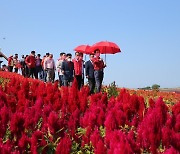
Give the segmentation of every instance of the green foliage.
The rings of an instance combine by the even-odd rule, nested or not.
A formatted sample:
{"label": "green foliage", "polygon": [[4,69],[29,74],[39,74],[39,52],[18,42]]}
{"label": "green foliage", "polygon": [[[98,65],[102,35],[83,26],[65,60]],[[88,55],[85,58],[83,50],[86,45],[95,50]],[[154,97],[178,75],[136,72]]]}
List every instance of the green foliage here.
{"label": "green foliage", "polygon": [[100,135],[103,137],[105,137],[105,128],[102,127],[104,126],[100,126]]}
{"label": "green foliage", "polygon": [[109,99],[110,98],[113,96],[113,97],[117,97],[119,93],[117,86],[115,83],[115,81],[113,82],[108,86],[103,88],[102,92],[106,92]]}
{"label": "green foliage", "polygon": [[9,139],[11,138],[11,134],[10,127],[9,124],[5,134],[3,139],[3,143],[4,143]]}
{"label": "green foliage", "polygon": [[71,153],[74,154],[78,153],[76,152],[80,150],[80,144],[74,141],[73,141],[71,149]]}
{"label": "green foliage", "polygon": [[38,122],[36,126],[39,131],[42,125],[43,119],[42,117],[41,117]]}
{"label": "green foliage", "polygon": [[89,145],[85,144],[83,148],[80,149],[82,150],[78,152],[81,154],[94,154],[93,149],[93,147],[91,143]]}
{"label": "green foliage", "polygon": [[84,128],[79,127],[77,130],[78,132],[77,133],[80,137],[86,134],[86,129]]}
{"label": "green foliage", "polygon": [[0,87],[1,85],[3,89],[8,81],[9,83],[9,79],[7,79],[0,77]]}
{"label": "green foliage", "polygon": [[161,85],[155,84],[152,85],[152,90],[159,90],[160,86]]}
{"label": "green foliage", "polygon": [[[91,143],[89,144],[85,144],[82,148],[81,144],[74,141],[73,140],[71,150],[71,154],[93,154],[94,152],[93,151],[93,147]],[[86,128],[79,127],[77,130],[77,133],[80,139],[83,135],[87,134],[86,133]]]}
{"label": "green foliage", "polygon": [[151,88],[152,87],[148,86],[143,88],[139,88],[137,89],[146,90],[151,90]]}

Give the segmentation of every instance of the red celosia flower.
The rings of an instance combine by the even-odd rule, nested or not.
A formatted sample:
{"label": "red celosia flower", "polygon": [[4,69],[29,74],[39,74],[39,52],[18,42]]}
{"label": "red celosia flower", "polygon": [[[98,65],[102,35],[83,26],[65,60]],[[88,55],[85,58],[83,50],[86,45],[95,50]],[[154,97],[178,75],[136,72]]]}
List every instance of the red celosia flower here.
{"label": "red celosia flower", "polygon": [[9,140],[8,141],[7,140],[5,144],[4,144],[0,142],[0,153],[3,154],[7,154],[12,153],[13,145],[14,147],[13,143]]}
{"label": "red celosia flower", "polygon": [[83,148],[85,144],[89,144],[90,142],[90,136],[92,132],[92,128],[88,126],[86,129],[86,131],[85,135],[82,136],[82,140],[81,145]]}
{"label": "red celosia flower", "polygon": [[180,112],[175,118],[176,122],[174,128],[176,132],[180,132]]}
{"label": "red celosia flower", "polygon": [[145,107],[145,103],[144,98],[140,96],[139,98],[138,96],[139,106],[138,112],[139,116],[139,120],[142,121],[144,117]]}
{"label": "red celosia flower", "polygon": [[84,113],[87,108],[88,100],[89,89],[86,87],[82,87],[80,91],[78,93],[78,97],[80,104],[80,108],[81,112],[83,112]]}
{"label": "red celosia flower", "polygon": [[117,107],[119,106],[115,106],[115,108],[114,108],[112,113],[115,117],[117,126],[119,127],[120,126],[124,126],[126,121],[126,117],[123,111],[119,108]]}
{"label": "red celosia flower", "polygon": [[24,131],[24,120],[25,122],[23,114],[19,112],[14,114],[13,114],[11,118],[10,124],[10,128],[11,132],[17,135],[18,134],[19,134]]}
{"label": "red celosia flower", "polygon": [[66,134],[66,136],[62,138],[57,146],[56,150],[56,154],[69,154],[71,150],[71,148],[72,142],[71,144],[71,140]]}
{"label": "red celosia flower", "polygon": [[155,102],[151,97],[149,100],[149,105],[152,109],[155,105]]}
{"label": "red celosia flower", "polygon": [[42,110],[43,118],[43,122],[46,122],[49,116],[49,115],[53,109],[51,108],[53,108],[52,104],[47,104],[49,105],[44,105],[44,108]]}
{"label": "red celosia flower", "polygon": [[178,154],[180,152],[175,149],[176,148],[171,147],[171,148],[164,150],[166,151],[162,154]]}
{"label": "red celosia flower", "polygon": [[156,114],[160,119],[159,118],[161,125],[165,124],[165,123],[167,119],[167,114],[168,108],[166,104],[164,103],[162,98],[160,97],[157,101],[155,105],[156,110]]}
{"label": "red celosia flower", "polygon": [[0,131],[0,139],[4,137],[5,134],[7,129],[7,125],[1,124],[1,121],[0,123],[1,128]]}
{"label": "red celosia flower", "polygon": [[62,129],[64,125],[63,119],[61,116],[61,119],[60,119],[58,114],[52,111],[49,116],[48,121],[48,126],[50,130],[54,135],[57,131]]}
{"label": "red celosia flower", "polygon": [[106,148],[104,143],[102,139],[101,138],[98,142],[96,147],[94,151],[95,153],[96,154],[103,154],[107,153],[107,148]]}
{"label": "red celosia flower", "polygon": [[170,129],[166,127],[163,127],[162,130],[162,144],[167,148],[169,148],[171,144],[172,137],[171,136],[172,133]]}
{"label": "red celosia flower", "polygon": [[96,108],[97,118],[97,126],[100,126],[104,124],[105,117],[105,113],[103,109],[103,108],[98,107]]}
{"label": "red celosia flower", "polygon": [[9,110],[14,113],[16,112],[17,101],[15,97],[13,96],[9,96],[8,98],[8,102],[6,103],[8,103],[7,107],[11,109]]}
{"label": "red celosia flower", "polygon": [[31,152],[33,152],[37,151],[37,149],[40,145],[40,143],[43,137],[43,135],[41,131],[35,131],[35,133],[34,131],[30,140],[31,142]]}
{"label": "red celosia flower", "polygon": [[79,126],[79,122],[80,110],[77,108],[70,116],[69,120],[68,121],[68,129],[71,135],[71,136],[75,137],[75,134],[76,130]]}
{"label": "red celosia flower", "polygon": [[96,113],[95,113],[91,111],[89,111],[87,110],[84,115],[85,116],[81,117],[80,121],[81,125],[83,128],[90,127],[92,129],[95,127],[96,123]]}
{"label": "red celosia flower", "polygon": [[3,125],[6,126],[9,120],[9,111],[7,107],[5,105],[2,109],[1,107],[0,114],[0,118]]}
{"label": "red celosia flower", "polygon": [[139,116],[135,115],[132,120],[131,123],[127,124],[131,126],[137,127],[140,121],[139,118]]}
{"label": "red celosia flower", "polygon": [[126,136],[123,132],[118,130],[117,132],[117,130],[109,133],[107,133],[107,138],[105,137],[106,142],[110,145],[106,145],[109,147],[108,153],[113,154],[117,154],[121,153],[123,154],[130,153],[134,153],[132,148],[128,141]]}
{"label": "red celosia flower", "polygon": [[175,116],[179,114],[180,114],[180,102],[179,102],[172,107],[172,111]]}
{"label": "red celosia flower", "polygon": [[62,103],[64,108],[66,108],[68,105],[68,95],[69,95],[68,91],[68,87],[61,87]]}
{"label": "red celosia flower", "polygon": [[2,108],[6,103],[7,105],[7,99],[6,95],[2,90],[0,86],[0,108]]}
{"label": "red celosia flower", "polygon": [[73,84],[72,87],[71,86],[68,90],[68,103],[69,111],[72,113],[75,109],[76,111],[77,106],[78,108],[80,104],[79,103],[78,94],[78,90],[76,86],[74,84],[76,82],[75,80]]}
{"label": "red celosia flower", "polygon": [[176,122],[175,121],[173,117],[174,116],[172,116],[169,114],[167,114],[167,117],[166,124],[165,124],[167,128],[172,129],[172,128],[174,124],[172,124]]}
{"label": "red celosia flower", "polygon": [[159,99],[158,99],[156,103],[154,108],[153,109],[148,111],[145,117],[142,122],[138,127],[138,139],[140,142],[141,146],[147,149],[150,149],[152,153],[156,153],[161,141],[162,135],[161,128],[165,125],[167,118],[167,107],[164,103],[161,98]]}
{"label": "red celosia flower", "polygon": [[176,151],[180,151],[180,133],[179,132],[177,133],[172,130],[171,133],[172,131],[171,136],[171,145],[176,149],[178,150]]}
{"label": "red celosia flower", "polygon": [[18,142],[18,146],[22,149],[21,150],[25,152],[25,151],[27,147],[29,143],[30,145],[30,140],[24,133]]}
{"label": "red celosia flower", "polygon": [[116,123],[114,115],[111,113],[109,113],[106,117],[104,124],[104,125],[106,128],[106,130],[113,130],[117,128],[117,123]]}
{"label": "red celosia flower", "polygon": [[97,148],[97,144],[98,142],[101,138],[100,134],[97,128],[91,135],[90,137],[90,141],[91,141],[94,148],[96,149]]}
{"label": "red celosia flower", "polygon": [[134,153],[141,153],[141,151],[139,143],[137,141],[136,137],[134,136],[136,136],[133,130],[130,130],[128,133],[127,138],[128,142],[130,145]]}

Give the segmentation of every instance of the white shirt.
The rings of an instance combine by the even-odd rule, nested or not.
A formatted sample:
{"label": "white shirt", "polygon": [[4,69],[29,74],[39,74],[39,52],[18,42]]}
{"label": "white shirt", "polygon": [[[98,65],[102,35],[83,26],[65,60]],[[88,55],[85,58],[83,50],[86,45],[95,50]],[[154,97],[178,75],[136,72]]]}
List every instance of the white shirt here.
{"label": "white shirt", "polygon": [[62,70],[61,67],[62,69],[62,64],[63,60],[61,59],[59,60],[57,60],[56,65],[56,67],[59,73],[59,75],[64,75],[62,74]]}
{"label": "white shirt", "polygon": [[50,68],[51,69],[55,69],[55,63],[53,59],[48,57],[48,58],[45,59],[44,64],[44,69]]}

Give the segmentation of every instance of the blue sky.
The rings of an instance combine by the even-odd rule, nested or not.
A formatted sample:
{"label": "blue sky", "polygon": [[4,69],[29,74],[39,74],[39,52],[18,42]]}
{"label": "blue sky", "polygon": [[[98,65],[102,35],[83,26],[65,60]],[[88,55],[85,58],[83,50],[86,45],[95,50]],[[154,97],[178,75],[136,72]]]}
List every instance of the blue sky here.
{"label": "blue sky", "polygon": [[60,52],[69,52],[74,54],[73,49],[77,46],[83,44],[87,44],[91,45],[99,41],[107,40],[114,42],[120,46],[122,52],[114,55],[107,55],[107,67],[105,70],[104,84],[109,84],[115,80],[118,87],[136,88],[150,86],[154,84],[158,84],[162,87],[180,87],[180,8],[180,0],[175,0],[171,1],[167,0],[129,0],[125,1],[121,0],[82,0],[70,1],[54,0],[50,1],[46,0],[33,0],[29,1],[19,0],[10,1],[6,0],[0,0],[0,47],[4,53],[8,56],[15,53],[22,54],[29,54],[31,50],[36,50],[37,53],[43,54],[47,52],[53,53],[55,61],[58,57]]}

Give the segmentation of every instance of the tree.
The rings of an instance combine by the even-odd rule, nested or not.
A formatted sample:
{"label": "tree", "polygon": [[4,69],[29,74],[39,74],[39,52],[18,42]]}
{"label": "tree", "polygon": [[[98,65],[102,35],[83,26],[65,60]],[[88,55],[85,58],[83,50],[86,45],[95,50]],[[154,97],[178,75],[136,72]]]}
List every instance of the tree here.
{"label": "tree", "polygon": [[161,85],[155,84],[152,85],[152,90],[159,90],[160,86]]}

